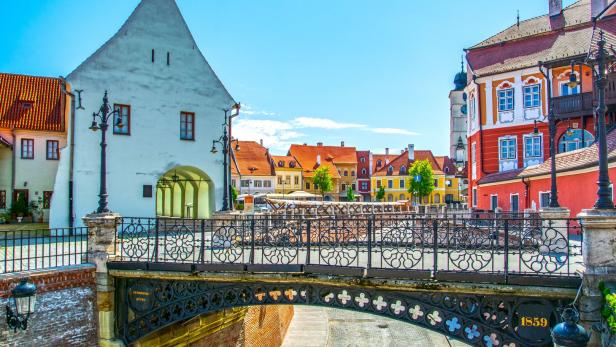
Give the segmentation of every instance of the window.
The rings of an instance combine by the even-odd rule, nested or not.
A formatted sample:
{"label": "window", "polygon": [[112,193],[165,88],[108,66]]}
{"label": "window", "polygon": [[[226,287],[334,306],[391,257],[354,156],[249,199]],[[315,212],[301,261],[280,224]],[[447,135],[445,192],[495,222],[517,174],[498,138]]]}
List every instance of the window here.
{"label": "window", "polygon": [[472,163],[476,163],[476,144],[474,141],[471,146],[471,159]]}
{"label": "window", "polygon": [[380,188],[381,186],[381,180],[377,180],[376,183],[377,188]]}
{"label": "window", "polygon": [[21,158],[24,159],[33,159],[34,157],[34,140],[32,139],[22,139],[21,142]]}
{"label": "window", "polygon": [[362,191],[368,190],[368,182],[366,181],[362,181],[361,183],[361,187]]}
{"label": "window", "polygon": [[541,157],[542,155],[542,137],[540,136],[529,136],[525,137],[525,145],[524,143],[525,149],[525,156],[526,158],[537,157]]}
{"label": "window", "polygon": [[387,173],[391,175],[392,173],[393,175],[393,166],[390,165],[387,170]]}
{"label": "window", "polygon": [[377,160],[377,167],[383,166],[382,165],[382,161],[381,160]]}
{"label": "window", "polygon": [[236,185],[236,181],[237,180],[233,179],[232,179],[231,183],[232,181],[232,186],[234,187],[238,186]]}
{"label": "window", "polygon": [[4,190],[0,190],[0,209],[6,209],[6,191]]}
{"label": "window", "polygon": [[271,188],[271,181],[269,180],[263,180],[263,187],[267,188]]}
{"label": "window", "polygon": [[560,84],[560,95],[563,96],[578,94],[580,93],[579,86],[578,84],[575,88],[570,88],[567,81]]}
{"label": "window", "polygon": [[[113,129],[113,133],[119,135],[130,135],[130,105],[114,104],[114,110],[118,111],[114,116]],[[122,127],[116,125],[121,118]]]}
{"label": "window", "polygon": [[299,176],[294,176],[294,185],[297,185],[295,186],[299,185]]}
{"label": "window", "polygon": [[185,112],[181,112],[180,117],[180,139],[185,140],[194,140],[194,113]]}
{"label": "window", "polygon": [[342,191],[346,191],[346,186],[347,188],[346,184],[341,184],[341,189]]}
{"label": "window", "polygon": [[590,146],[595,140],[594,136],[586,130],[578,129],[572,129],[561,136],[558,147],[559,153],[571,151]]}
{"label": "window", "polygon": [[401,166],[399,171],[400,175],[405,175],[406,173],[406,168],[403,164],[403,166]]}
{"label": "window", "polygon": [[540,192],[539,195],[539,202],[540,208],[544,208],[549,206],[550,200],[550,192]]}
{"label": "window", "polygon": [[500,154],[500,159],[503,160],[512,159],[516,159],[516,138],[504,138],[499,140]]}
{"label": "window", "polygon": [[361,163],[365,163],[365,157],[360,157],[360,161]]}
{"label": "window", "polygon": [[59,142],[56,140],[47,140],[46,145],[47,150],[46,151],[46,159],[49,160],[58,160],[59,158]]}
{"label": "window", "polygon": [[290,185],[291,183],[291,177],[290,175],[286,175],[285,178],[285,183],[286,185]]}
{"label": "window", "polygon": [[472,203],[473,207],[477,207],[477,188],[473,188],[472,191]]}
{"label": "window", "polygon": [[241,187],[249,187],[250,183],[250,181],[248,180],[242,180],[240,181]]}
{"label": "window", "polygon": [[523,89],[524,103],[524,107],[527,108],[539,107],[540,105],[540,86],[539,84],[535,84],[533,85],[525,86]]}
{"label": "window", "polygon": [[262,186],[262,181],[260,180],[254,180],[253,183],[253,187],[257,188],[261,188]]}
{"label": "window", "polygon": [[355,176],[355,172],[353,169],[351,172],[351,176],[354,177]]}
{"label": "window", "polygon": [[469,111],[471,118],[472,119],[474,120],[476,115],[475,114],[475,100],[472,96],[472,98],[469,98],[469,103],[468,101],[469,107]]}
{"label": "window", "polygon": [[142,190],[142,196],[147,198],[151,198],[153,195],[153,189],[152,185],[143,185]]}
{"label": "window", "polygon": [[513,87],[508,89],[498,90],[498,110],[501,111],[508,111],[513,110],[514,106],[514,91]]}
{"label": "window", "polygon": [[351,186],[352,190],[355,191],[356,189],[356,185],[354,182]]}
{"label": "window", "polygon": [[306,182],[305,187],[306,185],[306,190],[310,190],[310,183],[308,182]]}
{"label": "window", "polygon": [[517,194],[513,194],[512,196],[511,194],[510,209],[513,212],[518,212],[519,210],[519,195]]}
{"label": "window", "polygon": [[361,173],[362,175],[366,175],[367,174],[367,170],[364,168],[362,168]]}
{"label": "window", "polygon": [[314,183],[313,186],[315,190],[316,190],[320,189],[318,188],[318,184],[316,183]]}
{"label": "window", "polygon": [[49,209],[50,207],[52,195],[53,191],[44,191],[43,194],[43,209]]}
{"label": "window", "polygon": [[438,187],[439,186],[438,183],[438,179],[434,179],[434,187]]}
{"label": "window", "polygon": [[392,180],[388,180],[388,188],[393,188],[393,181]]}
{"label": "window", "polygon": [[348,171],[346,170],[344,170],[344,176],[348,176]]}
{"label": "window", "polygon": [[491,210],[495,210],[498,206],[498,195],[491,195],[490,200],[490,208]]}
{"label": "window", "polygon": [[405,188],[405,181],[404,179],[400,179],[399,182],[399,188]]}
{"label": "window", "polygon": [[277,176],[278,185],[282,185],[283,183],[283,177],[281,176]]}

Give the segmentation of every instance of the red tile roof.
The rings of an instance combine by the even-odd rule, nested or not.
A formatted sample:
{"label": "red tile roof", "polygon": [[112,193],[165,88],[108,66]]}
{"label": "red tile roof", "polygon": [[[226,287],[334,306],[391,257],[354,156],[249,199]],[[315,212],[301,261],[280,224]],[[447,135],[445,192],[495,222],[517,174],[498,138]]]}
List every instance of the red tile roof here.
{"label": "red tile roof", "polygon": [[[260,176],[271,176],[275,175],[274,170],[268,150],[257,142],[251,141],[242,141],[234,140],[232,143],[232,155],[235,165],[232,165],[232,174],[241,175]],[[239,150],[235,150],[236,146],[239,141]]]}
{"label": "red tile roof", "polygon": [[54,78],[0,73],[0,128],[14,129],[25,129],[29,130],[63,132],[65,129],[65,104],[66,100],[61,91],[62,81],[58,78]]}
{"label": "red tile roof", "polygon": [[393,170],[392,175],[399,175],[401,166],[405,166],[407,174],[413,162],[419,160],[427,160],[431,165],[432,169],[435,174],[443,174],[443,173],[435,158],[430,150],[414,150],[414,161],[410,161],[409,162],[408,155],[408,150],[405,150],[404,152],[396,157],[387,165],[383,164],[383,167],[379,168],[372,176],[389,176],[388,171],[388,167],[392,166]]}
{"label": "red tile roof", "polygon": [[436,156],[434,157],[440,168],[443,172],[449,175],[454,175],[457,173],[457,169],[455,165],[451,159],[447,156]]}
{"label": "red tile roof", "polygon": [[[400,155],[388,154],[373,154],[372,158],[373,164],[372,162],[373,173],[377,171],[386,165],[386,163],[389,163],[399,156]],[[381,166],[377,166],[377,164],[380,159],[381,163]]]}
{"label": "red tile roof", "polygon": [[[316,169],[320,166],[326,165],[330,174],[333,178],[341,178],[335,165],[338,164],[357,164],[356,150],[355,147],[327,146],[316,146],[292,144],[289,150],[289,154],[297,160],[304,170],[304,177],[312,177]],[[320,165],[317,164],[317,156],[320,156]]]}
{"label": "red tile roof", "polygon": [[293,156],[272,156],[274,163],[275,168],[301,168],[301,166]]}

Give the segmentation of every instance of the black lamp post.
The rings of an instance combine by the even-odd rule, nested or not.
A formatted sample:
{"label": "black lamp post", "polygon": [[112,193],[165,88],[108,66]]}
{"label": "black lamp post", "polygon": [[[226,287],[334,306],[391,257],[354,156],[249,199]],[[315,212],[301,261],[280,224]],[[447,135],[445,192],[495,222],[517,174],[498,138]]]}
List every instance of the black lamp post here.
{"label": "black lamp post", "polygon": [[[548,87],[547,89],[548,93],[548,112],[549,142],[549,146],[551,162],[551,170],[550,168],[551,182],[549,206],[551,208],[559,208],[560,206],[558,201],[556,169],[556,163],[555,159],[556,153],[556,118],[554,113],[551,89],[551,82],[548,74],[541,69],[540,69],[546,80]],[[538,135],[537,121],[535,121],[534,133]],[[540,67],[542,64],[540,61]]]}
{"label": "black lamp post", "polygon": [[11,292],[12,300],[9,298],[13,305],[12,309],[9,303],[6,307],[6,319],[8,326],[16,332],[18,328],[22,330],[27,330],[27,323],[30,315],[34,313],[36,300],[36,287],[33,283],[28,283],[27,278],[22,278],[20,282]]}
{"label": "black lamp post", "polygon": [[[98,113],[92,113],[92,123],[89,129],[93,131],[101,130],[101,156],[100,179],[100,189],[98,207],[96,211],[98,213],[109,213],[107,197],[108,197],[107,191],[106,172],[106,132],[108,129],[109,124],[108,122],[109,118],[115,115],[119,115],[118,110],[112,110],[109,104],[107,91],[104,92],[103,103],[100,108]],[[118,117],[114,125],[119,128],[123,128],[122,117]],[[100,124],[97,123],[97,119],[100,120]]]}
{"label": "black lamp post", "polygon": [[[223,109],[224,113],[223,133],[217,140],[213,140],[213,144],[210,152],[214,154],[218,152],[215,144],[219,144],[222,148],[223,156],[223,183],[224,187],[223,194],[223,204],[222,211],[228,211],[230,206],[229,199],[232,195],[230,191],[233,188],[229,185],[230,173],[230,150],[231,142],[227,130],[229,126],[229,119],[239,115],[239,104],[234,104],[231,110],[227,109]],[[232,111],[231,115],[228,114]]]}
{"label": "black lamp post", "polygon": [[[594,205],[595,209],[613,209],[614,205],[611,194],[608,170],[608,160],[605,117],[607,107],[605,101],[605,89],[607,84],[606,69],[606,55],[604,34],[601,30],[599,40],[597,43],[598,49],[596,53],[597,71],[593,70],[596,81],[596,88],[598,105],[596,109],[597,128],[597,140],[599,160],[599,177],[597,182],[598,188],[597,195],[598,197]],[[576,87],[578,82],[573,72],[570,76],[569,86]]]}

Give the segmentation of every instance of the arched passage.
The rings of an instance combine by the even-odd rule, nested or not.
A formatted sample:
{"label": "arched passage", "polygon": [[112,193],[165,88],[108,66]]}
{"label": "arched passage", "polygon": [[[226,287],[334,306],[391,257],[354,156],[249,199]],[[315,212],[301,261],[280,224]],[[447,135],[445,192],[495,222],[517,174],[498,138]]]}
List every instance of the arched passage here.
{"label": "arched passage", "polygon": [[[544,346],[550,342],[550,328],[558,322],[556,307],[561,305],[560,301],[529,297],[518,297],[478,294],[420,291],[414,292],[378,289],[358,286],[331,286],[304,282],[275,284],[255,282],[230,283],[151,279],[132,279],[116,278],[118,299],[128,304],[116,307],[116,318],[119,323],[119,332],[126,343],[132,343],[149,334],[169,325],[201,314],[216,312],[222,309],[258,305],[315,305],[343,309],[389,317],[428,329],[475,346]],[[520,329],[522,316],[530,307],[536,313],[542,311],[546,314],[546,326],[542,329],[526,330]]]}
{"label": "arched passage", "polygon": [[156,212],[157,216],[184,218],[209,218],[215,206],[214,197],[214,188],[213,183],[207,174],[195,167],[183,166],[178,166],[168,171],[160,177],[157,183],[156,198]]}

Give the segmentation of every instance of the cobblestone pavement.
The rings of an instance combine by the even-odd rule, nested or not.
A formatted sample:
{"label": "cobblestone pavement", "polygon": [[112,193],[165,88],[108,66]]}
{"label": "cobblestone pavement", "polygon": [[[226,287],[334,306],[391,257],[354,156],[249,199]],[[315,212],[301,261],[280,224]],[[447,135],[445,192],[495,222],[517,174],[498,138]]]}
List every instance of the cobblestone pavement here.
{"label": "cobblestone pavement", "polygon": [[457,341],[451,340],[442,335],[417,326],[387,318],[369,314],[359,313],[338,309],[310,306],[294,306],[295,311],[294,316],[282,345],[284,347],[360,347],[367,346],[390,347],[450,347],[462,347],[467,345]]}

